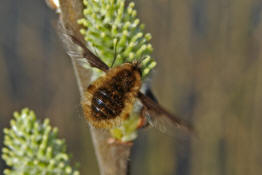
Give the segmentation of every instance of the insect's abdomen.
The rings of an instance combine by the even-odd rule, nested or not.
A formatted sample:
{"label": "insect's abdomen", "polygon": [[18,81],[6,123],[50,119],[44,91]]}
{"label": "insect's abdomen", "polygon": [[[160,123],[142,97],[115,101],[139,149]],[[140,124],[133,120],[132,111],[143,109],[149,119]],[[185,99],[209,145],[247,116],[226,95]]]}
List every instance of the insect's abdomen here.
{"label": "insect's abdomen", "polygon": [[[130,92],[130,90],[133,86],[135,81],[135,77],[131,75],[128,78],[121,75],[127,74],[131,74],[131,72],[126,70],[123,70],[118,73],[113,79],[106,84],[100,88],[97,89],[93,96],[91,105],[92,111],[92,115],[94,115],[98,120],[107,119],[111,119],[117,117],[121,112],[124,107],[126,93]],[[130,84],[128,88],[124,86],[127,84]],[[125,79],[129,79],[130,83],[127,83],[129,82]]]}
{"label": "insect's abdomen", "polygon": [[135,65],[128,63],[122,65],[112,69],[105,75],[107,76],[102,77],[97,80],[91,85],[88,88],[86,97],[89,102],[83,103],[83,108],[88,120],[96,127],[105,128],[111,128],[120,125],[123,120],[127,118],[132,110],[134,101],[139,90],[141,86],[141,77],[140,73],[138,69]]}

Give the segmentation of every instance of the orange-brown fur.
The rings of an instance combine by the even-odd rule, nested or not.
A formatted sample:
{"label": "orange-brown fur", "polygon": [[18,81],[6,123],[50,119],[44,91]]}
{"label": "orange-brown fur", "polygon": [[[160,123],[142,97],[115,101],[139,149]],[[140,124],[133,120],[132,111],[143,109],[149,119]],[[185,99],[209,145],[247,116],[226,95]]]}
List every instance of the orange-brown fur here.
{"label": "orange-brown fur", "polygon": [[87,119],[94,127],[101,128],[113,128],[118,126],[121,125],[122,121],[123,121],[130,116],[129,115],[132,111],[134,102],[135,102],[137,94],[139,91],[141,87],[141,76],[138,70],[133,71],[133,73],[136,78],[136,79],[133,86],[130,91],[130,92],[126,93],[125,96],[124,107],[121,112],[117,117],[110,119],[103,119],[103,120],[95,118],[92,114],[91,104],[94,93],[101,87],[106,85],[106,83],[110,82],[115,75],[119,72],[125,70],[132,70],[133,66],[138,66],[134,64],[136,63],[126,63],[111,69],[107,72],[105,76],[102,76],[93,82],[87,89],[84,94],[83,100],[82,101],[82,105],[84,114]]}

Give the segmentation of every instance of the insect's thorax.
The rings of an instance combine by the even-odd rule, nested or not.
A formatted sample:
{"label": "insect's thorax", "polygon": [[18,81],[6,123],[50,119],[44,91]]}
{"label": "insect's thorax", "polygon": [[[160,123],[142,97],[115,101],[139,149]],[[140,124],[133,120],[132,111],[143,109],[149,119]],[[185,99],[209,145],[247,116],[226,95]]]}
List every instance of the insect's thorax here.
{"label": "insect's thorax", "polygon": [[130,63],[126,63],[119,66],[111,69],[107,72],[106,76],[102,77],[97,80],[91,85],[89,86],[88,90],[92,96],[90,99],[90,108],[91,116],[98,122],[102,120],[113,120],[116,118],[127,118],[132,109],[133,103],[139,90],[141,86],[141,76],[139,68],[135,65]]}

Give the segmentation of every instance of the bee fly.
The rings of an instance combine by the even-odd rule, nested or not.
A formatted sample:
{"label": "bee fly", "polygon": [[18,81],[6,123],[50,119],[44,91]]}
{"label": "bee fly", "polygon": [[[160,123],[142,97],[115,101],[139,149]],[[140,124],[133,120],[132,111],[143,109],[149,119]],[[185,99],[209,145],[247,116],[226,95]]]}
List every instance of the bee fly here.
{"label": "bee fly", "polygon": [[86,100],[82,104],[83,110],[85,115],[90,122],[92,124],[96,127],[103,128],[113,128],[120,125],[123,120],[127,119],[132,111],[134,102],[137,95],[141,87],[141,75],[140,70],[137,64],[126,63],[111,69],[107,70],[106,76],[102,76],[96,80],[90,85],[85,92]]}
{"label": "bee fly", "polygon": [[[149,88],[144,95],[140,90],[142,84],[140,64],[139,62],[125,63],[115,67],[110,68],[99,58],[90,51],[82,42],[72,35],[68,34],[64,34],[62,37],[66,45],[69,55],[74,58],[85,58],[91,67],[97,68],[105,72],[105,76],[101,76],[88,86],[84,93],[84,99],[82,102],[82,106],[84,114],[88,121],[95,127],[109,129],[120,126],[123,121],[128,118],[133,109],[134,104],[137,98],[139,99],[143,106],[141,114],[142,122],[145,117],[149,123],[163,132],[169,133],[173,134],[174,129],[180,128],[186,131],[192,131],[192,128],[190,124],[170,113],[157,103],[152,93]],[[82,50],[82,55],[77,54],[76,49],[79,49],[79,45]],[[72,45],[74,45],[78,48],[72,48]]]}

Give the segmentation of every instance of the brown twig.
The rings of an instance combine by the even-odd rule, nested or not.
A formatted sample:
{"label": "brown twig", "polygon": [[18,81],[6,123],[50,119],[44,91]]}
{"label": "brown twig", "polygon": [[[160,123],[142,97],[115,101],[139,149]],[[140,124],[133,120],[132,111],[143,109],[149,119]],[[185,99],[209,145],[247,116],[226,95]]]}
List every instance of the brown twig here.
{"label": "brown twig", "polygon": [[[128,172],[128,159],[130,154],[130,150],[133,144],[113,144],[108,142],[110,135],[108,131],[103,130],[90,127],[90,131],[92,136],[93,143],[95,148],[97,158],[101,175],[126,175]],[[80,27],[77,23],[77,20],[81,18],[83,9],[82,0],[64,0],[60,2],[60,6],[61,10],[60,17],[60,22],[66,30],[70,31],[78,40],[83,41],[83,38],[79,31],[80,31]],[[76,60],[72,58],[72,62],[77,80],[81,96],[83,96],[84,92],[88,85],[90,80],[90,71],[83,68],[78,64],[76,64]]]}

